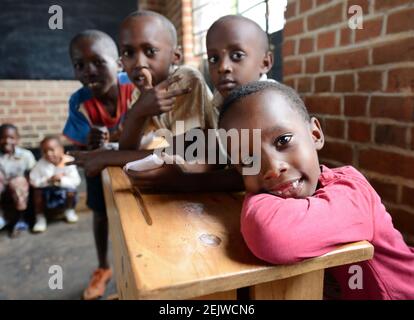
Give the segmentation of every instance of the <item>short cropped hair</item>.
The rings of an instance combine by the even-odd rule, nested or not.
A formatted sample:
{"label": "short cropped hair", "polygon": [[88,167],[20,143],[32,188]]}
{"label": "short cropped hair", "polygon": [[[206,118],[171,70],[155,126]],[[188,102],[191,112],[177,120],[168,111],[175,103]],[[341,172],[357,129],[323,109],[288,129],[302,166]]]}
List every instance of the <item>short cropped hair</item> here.
{"label": "short cropped hair", "polygon": [[256,81],[245,85],[237,87],[227,96],[222,105],[220,110],[219,119],[219,123],[223,118],[223,117],[228,110],[237,102],[241,100],[250,95],[266,90],[273,90],[277,92],[287,100],[292,108],[300,114],[305,121],[310,122],[310,116],[306,107],[304,103],[295,90],[287,86],[277,82],[269,81]]}
{"label": "short cropped hair", "polygon": [[90,30],[85,30],[80,32],[73,37],[70,42],[69,49],[69,53],[72,58],[72,56],[73,48],[78,41],[85,38],[90,39],[96,40],[97,41],[101,41],[105,43],[105,50],[106,48],[108,54],[112,56],[116,61],[119,57],[118,53],[118,49],[116,44],[112,38],[112,37],[107,34],[106,33],[99,30],[89,29]]}
{"label": "short cropped hair", "polygon": [[154,17],[160,20],[164,26],[169,33],[170,34],[173,45],[175,48],[177,45],[177,33],[176,28],[171,21],[167,18],[165,16],[153,11],[145,10],[139,10],[129,14],[123,21],[123,23],[131,18],[133,18],[147,16],[149,16]]}
{"label": "short cropped hair", "polygon": [[269,39],[267,33],[254,21],[248,18],[241,15],[227,15],[220,18],[213,23],[210,27],[207,33],[207,37],[214,29],[215,28],[222,23],[228,21],[237,20],[249,24],[255,28],[257,32],[258,40],[259,41],[260,41],[263,48],[264,52],[268,52],[270,47],[269,44]]}
{"label": "short cropped hair", "polygon": [[10,123],[5,123],[1,125],[0,126],[0,135],[2,135],[5,130],[10,129],[14,130],[17,134],[18,135],[19,135],[18,128],[14,125]]}
{"label": "short cropped hair", "polygon": [[55,135],[48,135],[46,136],[41,140],[40,145],[41,146],[47,142],[52,141],[52,140],[57,141],[59,145],[63,148],[63,145],[61,140],[59,136]]}

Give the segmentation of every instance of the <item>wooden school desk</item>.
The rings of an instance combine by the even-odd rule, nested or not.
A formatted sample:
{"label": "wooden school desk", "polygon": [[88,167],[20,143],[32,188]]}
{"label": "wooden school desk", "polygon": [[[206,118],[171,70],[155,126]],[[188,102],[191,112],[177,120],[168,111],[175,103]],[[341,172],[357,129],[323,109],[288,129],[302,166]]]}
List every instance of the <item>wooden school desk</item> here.
{"label": "wooden school desk", "polygon": [[117,288],[119,299],[236,299],[236,288],[249,287],[250,299],[322,299],[324,269],[331,267],[370,259],[373,255],[373,246],[364,241],[343,246],[325,255],[295,264],[273,266],[259,260],[252,255],[243,241],[240,231],[239,219],[242,200],[242,194],[220,193],[164,194],[134,194],[128,179],[120,168],[108,168],[103,173],[103,182],[113,250]]}

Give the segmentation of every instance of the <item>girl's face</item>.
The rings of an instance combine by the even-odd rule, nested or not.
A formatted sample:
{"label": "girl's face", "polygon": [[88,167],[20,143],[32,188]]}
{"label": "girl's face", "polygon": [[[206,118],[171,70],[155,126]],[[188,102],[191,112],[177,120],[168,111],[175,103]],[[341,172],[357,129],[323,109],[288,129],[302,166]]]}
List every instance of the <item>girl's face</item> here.
{"label": "girl's face", "polygon": [[18,143],[19,138],[18,134],[16,130],[12,128],[7,128],[0,132],[0,151],[3,153],[8,154],[12,154],[15,152],[15,148]]}
{"label": "girl's face", "polygon": [[[320,173],[320,168],[317,153],[322,147],[324,139],[318,119],[312,118],[310,122],[306,121],[283,96],[272,90],[266,90],[246,97],[235,104],[222,119],[220,126],[227,130],[234,128],[240,132],[241,129],[261,129],[260,154],[255,154],[250,141],[241,140],[237,143],[226,147],[229,154],[239,154],[239,160],[242,155],[240,150],[247,149],[260,164],[260,172],[256,175],[243,175],[244,183],[247,191],[254,193],[269,193],[284,198],[303,198],[313,195],[316,190]],[[243,167],[248,167],[252,164],[242,159],[235,167],[241,173]]]}

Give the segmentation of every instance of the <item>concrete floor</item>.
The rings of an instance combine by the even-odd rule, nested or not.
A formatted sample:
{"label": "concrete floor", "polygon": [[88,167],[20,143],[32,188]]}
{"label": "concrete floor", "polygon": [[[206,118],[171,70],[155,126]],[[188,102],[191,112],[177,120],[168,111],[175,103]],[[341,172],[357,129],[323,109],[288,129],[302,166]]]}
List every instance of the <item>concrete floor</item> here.
{"label": "concrete floor", "polygon": [[[24,233],[18,238],[11,239],[5,231],[0,231],[0,299],[19,299],[76,300],[81,298],[82,293],[88,282],[91,274],[97,265],[97,261],[92,230],[92,214],[88,212],[81,212],[78,223],[71,225],[61,221],[54,221],[49,223],[47,232],[40,234],[33,234],[29,232]],[[63,273],[63,289],[50,290],[48,283],[51,276],[48,269],[53,265],[58,265],[62,267]],[[111,279],[103,300],[109,295],[116,293],[115,280]]]}

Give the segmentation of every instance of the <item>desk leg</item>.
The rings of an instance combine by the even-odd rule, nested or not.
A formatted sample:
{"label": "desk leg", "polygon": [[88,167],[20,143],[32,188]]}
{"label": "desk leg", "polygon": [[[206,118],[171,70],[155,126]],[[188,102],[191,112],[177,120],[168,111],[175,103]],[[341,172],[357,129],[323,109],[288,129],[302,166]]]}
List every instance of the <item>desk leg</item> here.
{"label": "desk leg", "polygon": [[237,300],[237,290],[229,290],[231,291],[219,292],[215,293],[203,296],[201,296],[190,300]]}
{"label": "desk leg", "polygon": [[323,297],[323,290],[324,270],[322,269],[289,278],[256,285],[250,288],[250,298],[254,300],[321,300]]}

